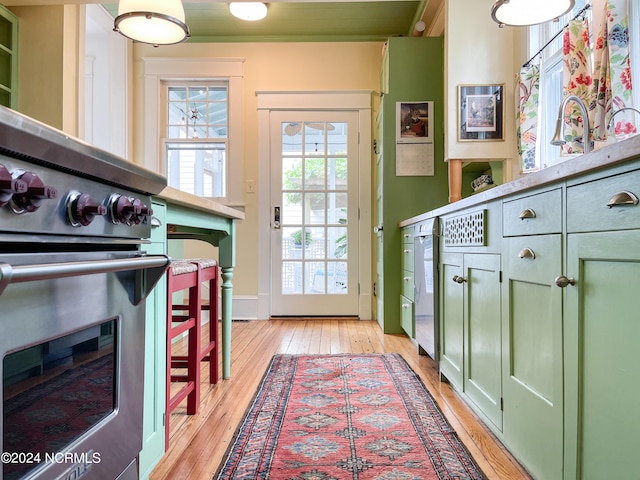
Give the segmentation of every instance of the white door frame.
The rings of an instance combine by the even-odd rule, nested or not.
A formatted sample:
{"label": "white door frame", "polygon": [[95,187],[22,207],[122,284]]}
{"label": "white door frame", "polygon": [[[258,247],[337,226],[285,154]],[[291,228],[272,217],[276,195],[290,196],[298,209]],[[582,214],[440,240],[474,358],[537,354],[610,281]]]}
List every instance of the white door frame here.
{"label": "white door frame", "polygon": [[[360,319],[372,319],[372,309],[371,274],[372,270],[371,243],[371,206],[372,104],[372,91],[358,90],[354,91],[321,91],[309,92],[287,91],[256,91],[258,107],[258,239],[269,239],[271,230],[270,151],[270,112],[278,110],[357,111],[360,125],[358,203],[360,208],[358,261],[359,269],[358,275],[360,288],[358,303],[358,310]],[[258,246],[258,318],[267,320],[270,316],[271,294],[270,276],[271,262],[271,248],[270,241],[259,241]]]}

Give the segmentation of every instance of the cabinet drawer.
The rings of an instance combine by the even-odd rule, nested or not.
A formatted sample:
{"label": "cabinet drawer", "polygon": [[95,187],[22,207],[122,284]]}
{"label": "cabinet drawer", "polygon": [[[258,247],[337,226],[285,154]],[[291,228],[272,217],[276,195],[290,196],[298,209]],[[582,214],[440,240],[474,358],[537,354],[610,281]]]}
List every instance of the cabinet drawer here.
{"label": "cabinet drawer", "polygon": [[503,202],[503,233],[504,237],[556,233],[562,233],[562,189],[556,189],[549,191],[535,194],[509,201]]}
{"label": "cabinet drawer", "polygon": [[410,338],[414,338],[415,334],[414,327],[414,305],[412,301],[403,296],[400,297],[401,315],[401,325],[403,329],[407,334]]}
{"label": "cabinet drawer", "polygon": [[413,242],[411,243],[403,244],[402,248],[401,269],[413,272],[414,268],[414,246]]}
{"label": "cabinet drawer", "polygon": [[409,226],[401,229],[401,233],[402,241],[403,244],[412,243],[414,242],[414,226]]}
{"label": "cabinet drawer", "polygon": [[[640,170],[629,172],[582,184],[567,187],[567,229],[568,233],[632,229],[640,228],[640,205],[623,202],[631,200],[632,196],[640,197]],[[614,200],[619,195],[618,204],[608,207]]]}
{"label": "cabinet drawer", "polygon": [[412,301],[414,300],[414,284],[415,286],[414,277],[414,273],[411,271],[403,270],[402,285],[402,295]]}

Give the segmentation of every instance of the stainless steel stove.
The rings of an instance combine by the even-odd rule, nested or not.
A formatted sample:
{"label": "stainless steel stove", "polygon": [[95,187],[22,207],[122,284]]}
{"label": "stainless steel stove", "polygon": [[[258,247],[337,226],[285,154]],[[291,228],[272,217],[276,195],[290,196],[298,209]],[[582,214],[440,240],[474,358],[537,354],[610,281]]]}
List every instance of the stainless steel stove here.
{"label": "stainless steel stove", "polygon": [[145,245],[149,242],[152,219],[151,198],[166,186],[165,178],[6,108],[0,107],[0,353],[3,370],[3,386],[0,413],[2,468],[0,479],[138,479],[137,457],[142,447],[142,426],[145,311],[144,300],[170,263],[167,256],[145,254]]}

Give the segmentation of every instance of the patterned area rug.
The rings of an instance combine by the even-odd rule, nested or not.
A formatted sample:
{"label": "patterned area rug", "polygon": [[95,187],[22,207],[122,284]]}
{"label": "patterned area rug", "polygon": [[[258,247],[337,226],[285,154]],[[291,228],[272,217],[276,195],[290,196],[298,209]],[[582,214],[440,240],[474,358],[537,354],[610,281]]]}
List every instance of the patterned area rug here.
{"label": "patterned area rug", "polygon": [[367,479],[386,480],[485,479],[483,474],[444,417],[426,388],[400,355],[396,354],[370,355],[275,355],[254,399],[214,479],[262,479],[319,480]]}

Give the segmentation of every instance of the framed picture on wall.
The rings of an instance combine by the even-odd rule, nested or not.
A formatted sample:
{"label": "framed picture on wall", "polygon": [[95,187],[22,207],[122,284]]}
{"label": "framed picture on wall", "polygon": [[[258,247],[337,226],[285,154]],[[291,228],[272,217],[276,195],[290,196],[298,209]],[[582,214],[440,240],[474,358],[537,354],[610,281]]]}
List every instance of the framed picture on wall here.
{"label": "framed picture on wall", "polygon": [[433,101],[424,101],[422,102],[396,102],[396,143],[428,143],[433,142],[433,126],[434,122],[433,105]]}
{"label": "framed picture on wall", "polygon": [[458,141],[504,141],[504,104],[503,100],[504,90],[504,84],[497,84],[493,85],[458,85]]}

